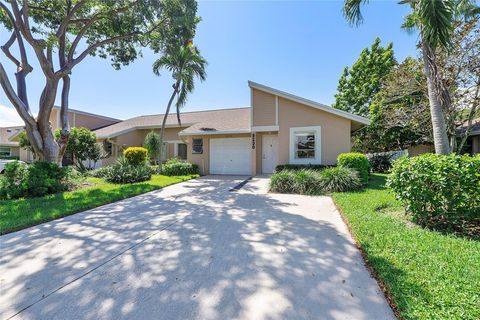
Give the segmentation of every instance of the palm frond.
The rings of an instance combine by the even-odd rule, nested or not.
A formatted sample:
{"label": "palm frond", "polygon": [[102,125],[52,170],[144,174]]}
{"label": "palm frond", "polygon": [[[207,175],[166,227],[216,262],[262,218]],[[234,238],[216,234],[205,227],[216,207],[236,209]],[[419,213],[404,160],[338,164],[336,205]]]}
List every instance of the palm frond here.
{"label": "palm frond", "polygon": [[343,14],[347,21],[352,25],[357,26],[363,22],[363,17],[361,13],[361,6],[368,3],[368,0],[345,0],[344,3],[343,10]]}
{"label": "palm frond", "polygon": [[451,0],[418,0],[415,6],[415,13],[418,15],[422,36],[429,44],[433,48],[437,47],[438,44],[446,47],[450,44],[450,39],[453,28],[454,5],[456,4]]}

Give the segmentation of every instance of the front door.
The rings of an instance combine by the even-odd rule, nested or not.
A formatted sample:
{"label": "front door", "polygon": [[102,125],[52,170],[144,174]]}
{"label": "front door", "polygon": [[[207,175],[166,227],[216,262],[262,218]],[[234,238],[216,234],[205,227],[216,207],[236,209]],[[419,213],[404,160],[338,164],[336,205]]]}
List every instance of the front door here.
{"label": "front door", "polygon": [[278,135],[262,135],[262,173],[267,174],[273,173],[277,164],[278,144]]}

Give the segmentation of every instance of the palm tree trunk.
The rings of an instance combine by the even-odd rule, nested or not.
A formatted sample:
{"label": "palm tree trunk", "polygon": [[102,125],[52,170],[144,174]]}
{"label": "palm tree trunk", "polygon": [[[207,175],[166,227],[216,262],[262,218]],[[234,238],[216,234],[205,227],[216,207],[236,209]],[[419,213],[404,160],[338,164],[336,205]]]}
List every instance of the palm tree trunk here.
{"label": "palm tree trunk", "polygon": [[166,123],[171,107],[172,104],[177,93],[179,87],[180,81],[177,81],[173,86],[173,91],[168,103],[166,111],[163,118],[160,135],[160,140],[159,161],[159,171],[161,174],[162,170],[162,164],[163,148],[163,144],[165,129]]}
{"label": "palm tree trunk", "polygon": [[446,154],[450,153],[450,149],[446,127],[443,110],[436,85],[435,77],[437,76],[435,60],[433,51],[429,44],[427,44],[422,38],[422,52],[424,63],[425,72],[427,80],[428,95],[431,115],[435,152],[438,154]]}

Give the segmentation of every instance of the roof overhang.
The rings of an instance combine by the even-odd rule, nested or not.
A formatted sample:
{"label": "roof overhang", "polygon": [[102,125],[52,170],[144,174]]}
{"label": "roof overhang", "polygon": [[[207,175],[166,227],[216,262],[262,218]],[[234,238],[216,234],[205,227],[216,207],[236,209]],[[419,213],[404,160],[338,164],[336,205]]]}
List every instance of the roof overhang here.
{"label": "roof overhang", "polygon": [[266,132],[279,131],[279,126],[277,125],[273,125],[275,126],[253,126],[251,131],[254,132]]}
{"label": "roof overhang", "polygon": [[252,132],[252,130],[250,129],[240,129],[238,130],[201,130],[193,131],[181,132],[180,131],[179,136],[185,136],[204,135],[211,135],[232,134],[247,134]]}
{"label": "roof overhang", "polygon": [[276,96],[284,98],[305,105],[339,116],[364,125],[368,125],[372,122],[370,119],[360,116],[338,109],[310,100],[279,90],[251,81],[248,82],[249,87],[255,89],[272,94]]}
{"label": "roof overhang", "polygon": [[[160,129],[161,129],[161,126],[133,126],[122,130],[118,131],[108,135],[98,135],[97,133],[97,139],[109,139],[114,138],[121,135],[129,133],[136,130]],[[182,126],[177,125],[179,124],[171,125],[166,125],[165,127],[166,129],[171,128],[177,128],[188,127],[194,124],[188,123],[183,124],[182,122]],[[96,133],[96,130],[92,132]],[[97,129],[100,130],[102,129]]]}

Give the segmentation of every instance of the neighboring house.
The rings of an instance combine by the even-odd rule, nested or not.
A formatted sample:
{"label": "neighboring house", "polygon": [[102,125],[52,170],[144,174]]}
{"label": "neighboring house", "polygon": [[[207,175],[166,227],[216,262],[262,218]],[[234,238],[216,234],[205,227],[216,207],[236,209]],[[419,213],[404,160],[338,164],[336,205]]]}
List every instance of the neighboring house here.
{"label": "neighboring house", "polygon": [[[466,142],[466,148],[462,150],[467,153],[472,154],[480,153],[480,118],[478,118],[473,120],[469,135]],[[459,129],[459,134],[461,134],[465,132],[467,125],[466,123],[463,127]]]}
{"label": "neighboring house", "polygon": [[[166,158],[176,157],[187,160],[198,165],[202,174],[229,174],[254,175],[273,172],[276,164],[321,164],[330,165],[335,164],[338,154],[351,151],[351,133],[370,123],[368,119],[253,82],[249,82],[251,93],[251,107],[181,113],[181,126],[177,123],[176,114],[168,115],[165,136]],[[105,149],[112,155],[103,161],[103,165],[112,163],[126,147],[143,145],[144,138],[150,130],[159,131],[164,115],[150,115],[132,118],[95,131],[99,140],[104,142]]]}
{"label": "neighboring house", "polygon": [[[32,153],[19,147],[18,136],[25,129],[22,127],[10,127],[6,128],[0,128],[0,157],[5,157],[9,152],[11,156],[17,157],[21,160],[27,162],[33,161],[33,157]],[[73,109],[69,109],[68,115],[70,127],[83,127],[94,130],[120,122],[121,120],[94,114]],[[60,127],[60,107],[54,107],[50,116],[50,122],[54,130]]]}

